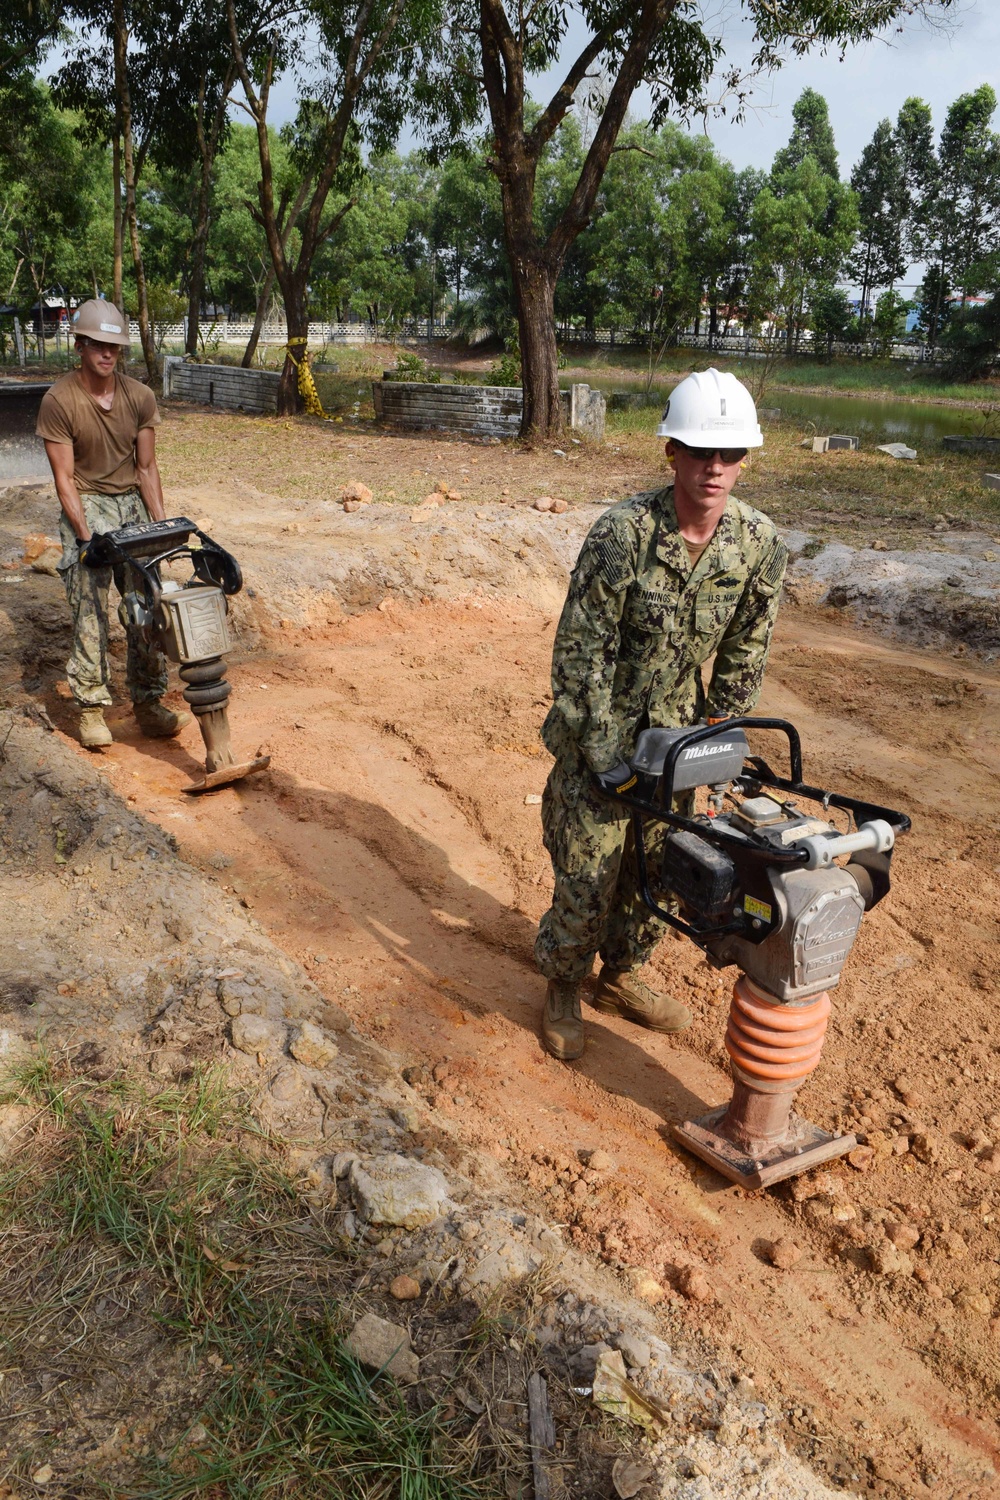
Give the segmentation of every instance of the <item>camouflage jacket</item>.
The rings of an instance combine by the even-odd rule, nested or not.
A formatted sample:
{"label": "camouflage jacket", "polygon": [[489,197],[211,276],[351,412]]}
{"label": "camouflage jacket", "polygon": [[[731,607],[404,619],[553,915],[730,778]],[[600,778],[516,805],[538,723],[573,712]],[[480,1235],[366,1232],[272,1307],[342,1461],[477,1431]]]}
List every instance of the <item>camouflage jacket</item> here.
{"label": "camouflage jacket", "polygon": [[[707,714],[722,717],[750,712],[760,692],[788,554],[768,517],[731,497],[713,537],[693,569],[677,523],[671,487],[632,496],[609,509],[592,527],[578,556],[557,631],[552,664],[553,705],[541,730],[545,746],[560,760],[583,758],[590,770],[603,771],[630,757],[641,729],[691,724]],[[700,667],[715,652],[715,661],[706,702]]]}

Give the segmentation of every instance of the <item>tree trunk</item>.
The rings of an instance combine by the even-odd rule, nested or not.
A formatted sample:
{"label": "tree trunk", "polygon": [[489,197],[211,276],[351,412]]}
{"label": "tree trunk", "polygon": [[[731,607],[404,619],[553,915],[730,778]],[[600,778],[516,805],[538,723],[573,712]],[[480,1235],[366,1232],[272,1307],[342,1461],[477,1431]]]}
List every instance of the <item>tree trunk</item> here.
{"label": "tree trunk", "polygon": [[308,344],[308,297],[305,284],[298,276],[292,276],[281,286],[285,310],[288,348],[286,352],[277,398],[277,411],[279,415],[293,415],[301,409],[301,399],[299,394],[297,361],[301,362],[306,355]]}
{"label": "tree trunk", "polygon": [[121,153],[120,132],[117,122],[112,142],[113,184],[113,300],[116,308],[122,312],[123,290],[123,228],[121,182]]}
{"label": "tree trunk", "polygon": [[208,232],[211,188],[211,163],[203,158],[195,234],[193,239],[188,288],[188,312],[185,351],[189,356],[197,354],[199,337],[200,310],[203,296],[205,257]]}
{"label": "tree trunk", "polygon": [[155,379],[156,359],[149,319],[147,289],[138,227],[136,201],[136,178],[134,161],[130,93],[127,74],[127,53],[128,39],[123,0],[114,0],[113,15],[114,39],[115,83],[122,128],[122,149],[125,183],[125,213],[135,271],[140,337],[149,379]]}
{"label": "tree trunk", "polygon": [[533,440],[559,434],[562,429],[562,414],[558,382],[558,357],[554,313],[554,294],[558,273],[521,254],[511,258],[520,339],[523,397],[522,438]]}
{"label": "tree trunk", "polygon": [[257,303],[253,328],[241,362],[243,368],[251,367],[259,341],[266,312],[273,290],[275,278],[273,265],[268,268]]}

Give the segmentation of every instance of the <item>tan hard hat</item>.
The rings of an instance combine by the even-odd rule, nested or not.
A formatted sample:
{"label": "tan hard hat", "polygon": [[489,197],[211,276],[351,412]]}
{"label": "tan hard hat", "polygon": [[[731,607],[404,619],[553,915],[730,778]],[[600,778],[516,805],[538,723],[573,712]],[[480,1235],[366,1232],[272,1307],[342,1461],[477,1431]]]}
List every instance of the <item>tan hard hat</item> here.
{"label": "tan hard hat", "polygon": [[81,304],[73,315],[71,326],[74,336],[85,336],[95,341],[128,347],[130,342],[129,322],[114,305],[105,300],[91,299]]}

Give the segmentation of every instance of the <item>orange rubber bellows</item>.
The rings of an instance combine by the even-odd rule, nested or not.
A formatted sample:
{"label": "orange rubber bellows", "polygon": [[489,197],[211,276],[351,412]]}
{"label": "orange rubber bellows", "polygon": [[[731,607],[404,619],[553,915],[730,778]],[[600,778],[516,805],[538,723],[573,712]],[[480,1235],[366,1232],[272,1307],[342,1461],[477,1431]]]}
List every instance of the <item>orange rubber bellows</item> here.
{"label": "orange rubber bellows", "polygon": [[725,1040],[733,1081],[733,1093],[728,1105],[718,1106],[703,1117],[673,1127],[674,1137],[730,1180],[752,1188],[765,1187],[849,1152],[858,1142],[852,1134],[829,1133],[795,1114],[793,1107],[796,1092],[818,1065],[831,1011],[830,995],[824,991],[801,1004],[783,1003],[743,975],[735,983]]}
{"label": "orange rubber bellows", "polygon": [[733,1063],[746,1080],[759,1086],[790,1084],[796,1086],[815,1070],[820,1058],[831,1008],[830,996],[825,991],[805,1005],[795,1006],[779,1003],[742,976],[735,984],[725,1042],[726,1049]]}

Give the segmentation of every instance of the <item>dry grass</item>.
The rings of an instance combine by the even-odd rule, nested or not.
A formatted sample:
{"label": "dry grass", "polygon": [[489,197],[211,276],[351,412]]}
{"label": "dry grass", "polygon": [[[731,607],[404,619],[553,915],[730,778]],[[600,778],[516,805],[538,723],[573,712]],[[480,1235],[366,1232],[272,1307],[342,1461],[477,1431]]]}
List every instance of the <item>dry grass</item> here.
{"label": "dry grass", "polygon": [[[378,1291],[392,1264],[338,1235],[332,1202],[306,1199],[288,1174],[282,1144],[258,1127],[248,1098],[234,1091],[223,1069],[208,1069],[167,1088],[122,1072],[98,1082],[42,1055],[16,1069],[0,1089],[0,1118],[21,1125],[16,1148],[0,1167],[0,1497],[37,1495],[33,1477],[42,1468],[45,1494],[68,1500],[292,1500],[496,1500],[530,1494],[525,1381],[541,1360],[536,1334],[543,1310],[562,1290],[551,1267],[480,1307],[438,1292],[402,1309]],[[587,1495],[608,1492],[610,1466],[629,1437],[550,1372],[550,1391],[562,1445],[556,1469]],[[420,1384],[402,1391],[386,1376],[369,1374],[344,1352],[344,1336],[367,1309],[409,1325],[422,1359]]]}
{"label": "dry grass", "polygon": [[[380,500],[413,506],[442,479],[474,506],[501,500],[528,506],[541,492],[561,496],[576,506],[609,501],[664,481],[668,473],[655,429],[657,411],[645,409],[609,414],[607,442],[599,446],[564,442],[569,456],[562,458],[548,445],[529,450],[511,442],[493,446],[435,435],[398,435],[380,431],[363,413],[340,424],[311,418],[263,418],[170,406],[160,433],[159,446],[166,487],[222,487],[246,491],[250,517],[256,492],[285,499],[294,507],[338,500],[343,484],[360,478]],[[910,545],[926,537],[943,517],[996,534],[1000,529],[1000,493],[982,486],[987,457],[923,448],[916,462],[898,461],[869,448],[816,455],[801,446],[802,428],[792,420],[769,424],[764,445],[741,480],[739,493],[782,523],[864,545],[879,536],[891,544]]]}
{"label": "dry grass", "polygon": [[[30,1111],[29,1139],[0,1174],[0,1300],[3,1304],[0,1493],[34,1493],[31,1476],[49,1465],[48,1494],[182,1500],[188,1497],[312,1496],[363,1500],[466,1500],[497,1493],[498,1475],[523,1462],[523,1452],[497,1452],[478,1420],[444,1419],[439,1404],[365,1372],[343,1352],[342,1337],[354,1321],[356,1268],[351,1248],[339,1242],[322,1212],[303,1201],[282,1165],[280,1148],[257,1130],[246,1101],[233,1094],[220,1073],[199,1074],[187,1084],[153,1094],[125,1075],[100,1084],[62,1072],[44,1058],[19,1071],[6,1091],[5,1107]],[[474,1363],[477,1341],[466,1340]]]}

